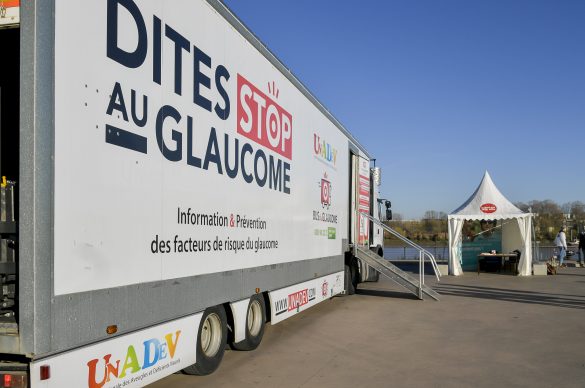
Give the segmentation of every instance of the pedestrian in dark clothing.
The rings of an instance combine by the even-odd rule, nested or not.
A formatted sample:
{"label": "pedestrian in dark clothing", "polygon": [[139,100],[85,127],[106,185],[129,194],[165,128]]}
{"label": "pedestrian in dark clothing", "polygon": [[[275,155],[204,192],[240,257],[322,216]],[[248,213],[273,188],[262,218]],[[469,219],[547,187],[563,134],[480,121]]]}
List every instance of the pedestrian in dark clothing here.
{"label": "pedestrian in dark clothing", "polygon": [[579,235],[579,244],[578,248],[579,258],[579,262],[581,267],[585,267],[585,226]]}

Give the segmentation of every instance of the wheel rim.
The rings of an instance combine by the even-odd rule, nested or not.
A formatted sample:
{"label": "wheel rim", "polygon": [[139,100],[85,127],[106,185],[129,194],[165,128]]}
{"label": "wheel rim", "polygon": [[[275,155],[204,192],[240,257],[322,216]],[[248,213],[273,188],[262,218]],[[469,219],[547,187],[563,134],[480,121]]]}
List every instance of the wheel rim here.
{"label": "wheel rim", "polygon": [[261,329],[262,325],[262,309],[259,300],[253,300],[250,304],[248,309],[247,320],[247,324],[250,335],[254,337],[258,335]]}
{"label": "wheel rim", "polygon": [[220,317],[217,314],[213,313],[207,316],[203,324],[201,335],[201,342],[203,353],[208,357],[212,357],[216,355],[220,348],[222,336],[221,323]]}

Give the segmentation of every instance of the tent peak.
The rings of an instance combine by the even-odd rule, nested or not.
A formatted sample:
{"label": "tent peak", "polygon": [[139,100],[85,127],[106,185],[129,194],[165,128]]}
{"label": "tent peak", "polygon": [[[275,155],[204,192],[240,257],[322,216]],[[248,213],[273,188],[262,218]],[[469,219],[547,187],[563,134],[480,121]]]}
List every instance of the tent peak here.
{"label": "tent peak", "polygon": [[498,189],[491,178],[487,169],[479,185],[471,196],[458,208],[451,213],[452,215],[469,216],[474,219],[498,219],[504,216],[511,216],[525,214],[509,201]]}

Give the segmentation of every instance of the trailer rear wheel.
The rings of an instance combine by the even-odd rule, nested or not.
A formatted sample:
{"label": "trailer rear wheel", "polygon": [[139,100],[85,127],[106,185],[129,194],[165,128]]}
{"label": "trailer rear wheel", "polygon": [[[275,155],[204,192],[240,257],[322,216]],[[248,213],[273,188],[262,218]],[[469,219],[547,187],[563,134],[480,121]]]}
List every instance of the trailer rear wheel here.
{"label": "trailer rear wheel", "polygon": [[182,370],[185,374],[199,375],[206,375],[210,374],[216,370],[221,362],[224,353],[227,335],[227,320],[225,311],[223,306],[214,306],[205,310],[199,327],[196,354],[196,364],[190,366]]}
{"label": "trailer rear wheel", "polygon": [[238,343],[234,343],[232,347],[237,350],[243,350],[247,351],[256,349],[259,345],[263,337],[265,326],[266,316],[264,300],[262,296],[257,294],[251,297],[248,306],[246,324],[246,339]]}

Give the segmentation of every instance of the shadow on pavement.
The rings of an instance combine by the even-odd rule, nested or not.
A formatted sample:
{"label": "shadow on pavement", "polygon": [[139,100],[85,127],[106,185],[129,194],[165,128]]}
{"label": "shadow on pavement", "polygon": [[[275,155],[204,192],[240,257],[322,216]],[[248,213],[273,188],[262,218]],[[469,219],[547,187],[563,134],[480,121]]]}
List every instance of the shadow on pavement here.
{"label": "shadow on pavement", "polygon": [[419,300],[416,296],[405,291],[405,292],[386,290],[362,289],[356,290],[356,294],[380,297],[386,297],[395,298],[408,299]]}
{"label": "shadow on pavement", "polygon": [[487,299],[514,302],[521,303],[536,304],[578,309],[585,309],[585,295],[567,295],[527,291],[502,289],[486,287],[476,286],[446,284],[434,285],[434,289],[442,295],[447,295],[463,297]]}
{"label": "shadow on pavement", "polygon": [[556,272],[558,273],[554,276],[578,276],[580,277],[585,276],[585,274],[578,274],[570,273]]}

